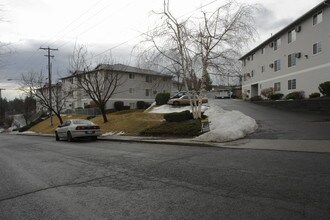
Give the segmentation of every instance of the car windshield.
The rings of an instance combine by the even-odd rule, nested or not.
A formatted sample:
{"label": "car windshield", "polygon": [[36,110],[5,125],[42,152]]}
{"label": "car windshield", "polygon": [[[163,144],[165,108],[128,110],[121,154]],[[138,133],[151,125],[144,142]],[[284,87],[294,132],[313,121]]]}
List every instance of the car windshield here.
{"label": "car windshield", "polygon": [[79,124],[85,124],[90,125],[94,124],[90,121],[86,120],[75,120],[71,122],[76,125]]}

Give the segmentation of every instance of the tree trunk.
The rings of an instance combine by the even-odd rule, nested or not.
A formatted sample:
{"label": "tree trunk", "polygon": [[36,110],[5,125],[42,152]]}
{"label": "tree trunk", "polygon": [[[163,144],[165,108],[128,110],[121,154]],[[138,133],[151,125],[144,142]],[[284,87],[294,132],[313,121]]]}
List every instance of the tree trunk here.
{"label": "tree trunk", "polygon": [[60,114],[59,114],[54,111],[53,110],[54,113],[57,117],[61,125],[62,123],[63,125],[63,120]]}
{"label": "tree trunk", "polygon": [[103,119],[103,122],[106,123],[108,122],[107,115],[106,114],[105,107],[106,106],[102,105],[101,104],[100,109]]}

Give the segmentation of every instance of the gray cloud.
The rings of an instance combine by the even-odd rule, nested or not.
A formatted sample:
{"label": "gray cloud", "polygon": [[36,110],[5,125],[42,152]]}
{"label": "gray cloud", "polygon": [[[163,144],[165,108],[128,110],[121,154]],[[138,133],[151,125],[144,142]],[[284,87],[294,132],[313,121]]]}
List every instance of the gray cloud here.
{"label": "gray cloud", "polygon": [[[13,44],[0,58],[0,88],[4,88],[7,89],[3,92],[3,96],[11,99],[17,96],[15,89],[17,89],[21,75],[33,71],[43,71],[46,75],[48,72],[47,66],[48,62],[46,55],[47,51],[39,49],[42,44],[44,48],[48,46],[43,44],[44,42],[34,40],[30,40],[23,43]],[[122,63],[135,66],[135,58],[130,56],[132,45],[125,44],[115,48],[116,45],[112,44],[101,45],[97,44],[92,45],[87,45],[89,51],[95,55],[100,54],[95,60],[97,62],[103,62],[105,56],[109,56],[111,51],[113,60],[116,63]],[[74,46],[74,42],[71,42],[64,47],[60,47],[58,51],[51,52],[54,56],[51,61],[52,63],[52,77],[53,81],[57,81],[60,78],[69,75],[69,57],[72,53]],[[56,44],[50,47],[52,48],[56,48]],[[15,79],[9,82],[8,79]],[[107,50],[109,48],[114,48],[111,50]],[[60,46],[63,42],[59,42]]]}
{"label": "gray cloud", "polygon": [[274,32],[274,33],[278,31],[293,21],[293,18],[291,17],[279,18],[275,16],[274,12],[264,6],[260,8],[260,9],[256,15],[255,22],[256,20],[256,28],[261,32]]}

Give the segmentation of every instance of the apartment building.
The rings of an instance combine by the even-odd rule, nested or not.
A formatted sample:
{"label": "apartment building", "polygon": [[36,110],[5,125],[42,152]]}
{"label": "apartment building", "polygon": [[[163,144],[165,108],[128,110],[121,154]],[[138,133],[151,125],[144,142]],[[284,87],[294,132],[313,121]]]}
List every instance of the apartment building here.
{"label": "apartment building", "polygon": [[115,101],[123,101],[125,106],[130,106],[131,109],[135,109],[137,101],[144,101],[148,103],[153,103],[155,100],[156,93],[167,92],[171,92],[172,84],[172,76],[163,74],[153,71],[120,64],[111,65],[105,64],[100,64],[93,70],[89,72],[78,73],[62,78],[62,90],[70,93],[65,102],[65,110],[70,109],[84,108],[89,105],[93,105],[93,102],[86,92],[81,88],[79,88],[79,84],[77,80],[82,74],[92,74],[99,73],[106,77],[107,74],[116,73],[120,74],[121,81],[122,83],[117,87],[115,92],[107,102],[106,109],[113,109]]}
{"label": "apartment building", "polygon": [[242,62],[242,92],[245,99],[260,95],[261,90],[265,88],[273,87],[275,92],[284,94],[285,95],[294,91],[304,91],[306,97],[315,92],[319,92],[318,88],[319,84],[330,80],[330,0],[321,3],[278,32],[255,48],[240,58]]}

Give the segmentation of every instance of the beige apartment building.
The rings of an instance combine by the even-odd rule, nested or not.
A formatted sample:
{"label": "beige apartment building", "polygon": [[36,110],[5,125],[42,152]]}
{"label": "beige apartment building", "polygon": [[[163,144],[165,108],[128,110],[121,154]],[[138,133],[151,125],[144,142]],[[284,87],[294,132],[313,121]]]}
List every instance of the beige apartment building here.
{"label": "beige apartment building", "polygon": [[240,58],[242,62],[242,91],[244,99],[259,95],[262,89],[272,87],[277,93],[281,93],[285,95],[294,91],[304,91],[306,97],[315,92],[319,92],[318,88],[319,84],[330,80],[330,1],[324,1],[319,4],[255,48]]}

